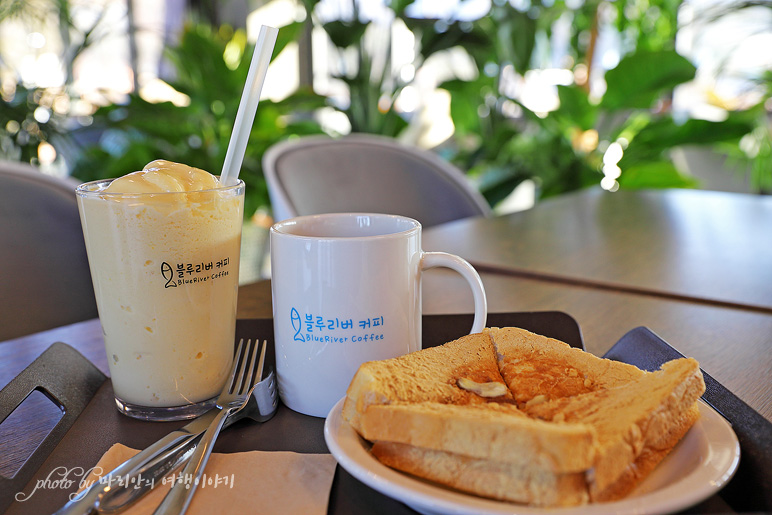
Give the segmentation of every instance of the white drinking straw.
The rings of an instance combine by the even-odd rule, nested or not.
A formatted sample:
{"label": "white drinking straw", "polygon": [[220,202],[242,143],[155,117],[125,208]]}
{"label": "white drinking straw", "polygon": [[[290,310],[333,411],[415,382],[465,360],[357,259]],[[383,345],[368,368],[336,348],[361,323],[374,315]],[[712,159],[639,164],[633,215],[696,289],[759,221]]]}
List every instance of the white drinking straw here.
{"label": "white drinking straw", "polygon": [[221,184],[226,185],[235,184],[241,167],[266,74],[271,58],[278,34],[278,29],[267,26],[261,26],[248,73],[247,79],[237,113],[232,134],[229,143],[220,178]]}

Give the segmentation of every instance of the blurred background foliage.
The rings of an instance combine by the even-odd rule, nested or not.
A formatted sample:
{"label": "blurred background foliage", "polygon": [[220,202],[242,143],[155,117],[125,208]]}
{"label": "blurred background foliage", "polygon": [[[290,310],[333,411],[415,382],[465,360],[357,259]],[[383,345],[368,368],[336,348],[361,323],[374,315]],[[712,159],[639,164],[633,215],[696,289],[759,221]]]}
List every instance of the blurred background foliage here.
{"label": "blurred background foliage", "polygon": [[[126,103],[102,106],[93,114],[93,124],[81,130],[83,134],[97,133],[100,143],[84,147],[74,166],[74,175],[81,180],[117,177],[134,170],[141,170],[145,164],[161,156],[165,159],[189,164],[218,175],[222,168],[232,129],[247,76],[254,47],[248,43],[244,31],[235,31],[226,25],[216,29],[201,23],[187,23],[184,29],[179,44],[167,50],[166,54],[174,69],[174,78],[168,84],[189,99],[183,106],[168,102],[151,104],[133,92]],[[293,135],[319,134],[322,127],[306,114],[325,106],[325,99],[309,90],[302,88],[281,101],[261,100],[251,131],[239,177],[248,185],[244,212],[250,215],[270,202],[262,174],[261,157],[268,147]],[[278,55],[289,42],[296,40],[303,27],[300,22],[281,28],[273,55]]]}
{"label": "blurred background foliage", "polygon": [[[412,0],[390,2],[394,19],[403,22],[415,36],[417,52],[413,66],[417,71],[435,54],[459,46],[471,57],[477,72],[470,78],[455,78],[438,85],[450,93],[454,133],[450,141],[437,150],[473,177],[490,203],[495,206],[525,180],[534,180],[541,198],[600,183],[607,189],[633,188],[695,187],[696,179],[679,171],[668,154],[674,148],[686,145],[712,146],[732,155],[737,168],[752,166],[751,185],[757,191],[769,191],[772,186],[772,156],[768,150],[770,142],[769,115],[764,103],[772,94],[767,81],[765,98],[748,110],[729,112],[725,121],[674,120],[670,102],[674,88],[695,78],[696,67],[674,50],[680,0],[566,2],[562,0],[520,2],[522,9],[509,3],[493,2],[487,15],[473,21],[417,19],[406,15]],[[322,24],[334,45],[342,51],[354,51],[359,65],[342,78],[349,88],[351,100],[345,111],[353,130],[397,136],[406,127],[395,120],[394,102],[410,83],[388,65],[391,42],[387,38],[375,49],[366,45],[363,36],[372,24],[361,19],[353,2],[353,15],[347,20]],[[575,80],[570,85],[558,85],[559,107],[547,113],[534,113],[511,92],[518,78],[545,66],[556,21],[562,17],[570,18],[569,50],[565,64]],[[605,73],[605,91],[600,98],[590,98],[589,78],[597,72],[592,66],[600,17],[611,18],[621,35],[623,56],[618,65]],[[740,140],[752,133],[764,151],[751,154],[740,149]],[[761,6],[761,2],[743,2],[732,9]],[[304,0],[311,13],[320,0]],[[373,73],[372,62],[385,62],[378,73]],[[621,150],[606,158],[610,144]]]}
{"label": "blurred background foliage", "polygon": [[[434,150],[466,171],[494,207],[524,181],[534,181],[539,198],[600,184],[607,189],[632,188],[695,187],[698,182],[673,164],[672,151],[680,146],[700,145],[729,156],[729,164],[748,171],[751,187],[758,192],[772,191],[772,148],[769,119],[772,72],[755,78],[765,94],[756,105],[728,111],[722,121],[683,118],[672,111],[673,90],[695,78],[696,67],[675,50],[680,0],[493,1],[486,14],[473,20],[416,18],[410,15],[414,0],[386,1],[391,25],[386,28],[361,14],[359,1],[351,0],[348,14],[328,22],[319,15],[320,0],[302,0],[307,19],[281,27],[274,57],[289,44],[308,36],[307,23],[322,29],[345,65],[336,68],[332,77],[346,87],[346,98],[321,95],[304,86],[280,101],[261,100],[240,175],[248,184],[247,215],[269,203],[259,158],[270,145],[293,136],[325,132],[341,135],[325,126],[319,113],[333,111],[345,117],[352,132],[378,133],[407,141],[416,140],[417,116],[397,109],[400,97],[437,55],[461,51],[472,66],[473,73],[451,73],[436,86],[449,93],[453,134]],[[135,92],[122,99],[106,103],[87,116],[75,115],[66,107],[76,102],[68,83],[59,88],[39,88],[18,81],[12,88],[4,87],[0,115],[0,156],[36,163],[42,144],[53,146],[79,180],[119,176],[157,158],[189,163],[217,174],[221,168],[252,53],[244,31],[190,17],[177,42],[164,50],[173,72],[168,84],[188,100],[180,103],[150,103]],[[566,21],[568,47],[561,64],[567,79],[557,86],[558,106],[540,113],[528,108],[516,92],[524,77],[547,67],[557,21]],[[58,18],[66,39],[62,52],[68,75],[79,54],[100,38],[100,17],[84,29],[71,24],[67,0],[28,3],[17,0],[1,0],[0,19],[34,17],[43,4]],[[595,55],[600,22],[615,26],[620,35],[621,60],[609,71],[597,69]],[[408,30],[415,40],[414,73],[406,74],[392,61],[396,23]],[[734,4],[731,8],[772,7],[770,3],[752,0]]]}

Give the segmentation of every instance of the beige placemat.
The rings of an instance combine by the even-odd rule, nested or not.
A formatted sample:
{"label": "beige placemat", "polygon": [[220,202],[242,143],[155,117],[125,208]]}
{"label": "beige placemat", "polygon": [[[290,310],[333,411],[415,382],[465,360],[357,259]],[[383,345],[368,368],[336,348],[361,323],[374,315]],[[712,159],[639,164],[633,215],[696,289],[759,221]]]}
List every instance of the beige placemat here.
{"label": "beige placemat", "polygon": [[[290,452],[274,452],[253,451],[241,453],[223,454],[213,453],[208,461],[204,475],[187,512],[191,515],[229,514],[234,513],[288,514],[326,514],[329,496],[336,464],[335,458],[327,454],[305,454]],[[87,479],[86,485],[98,479],[104,474],[140,451],[116,443],[103,455]],[[154,489],[124,513],[131,515],[152,514],[170,488],[174,477],[168,476],[162,481],[156,482]]]}

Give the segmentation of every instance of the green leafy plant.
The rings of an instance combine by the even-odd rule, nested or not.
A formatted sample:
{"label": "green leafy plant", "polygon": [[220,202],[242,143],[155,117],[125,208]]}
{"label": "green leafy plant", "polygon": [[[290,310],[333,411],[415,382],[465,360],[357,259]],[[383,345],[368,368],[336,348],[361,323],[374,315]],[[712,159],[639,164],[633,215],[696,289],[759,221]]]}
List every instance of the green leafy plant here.
{"label": "green leafy plant", "polygon": [[45,142],[61,150],[72,148],[74,144],[69,134],[70,124],[69,117],[52,109],[54,97],[61,95],[61,91],[54,92],[46,88],[28,88],[21,84],[16,84],[11,91],[5,92],[0,102],[0,158],[37,164],[39,148]]}
{"label": "green leafy plant", "polygon": [[[726,121],[676,120],[669,105],[674,88],[695,78],[695,67],[674,50],[680,0],[635,0],[574,2],[533,0],[523,3],[493,2],[487,14],[473,21],[418,19],[407,15],[413,0],[388,2],[395,22],[404,23],[416,37],[414,69],[418,70],[430,57],[452,48],[463,48],[479,72],[473,77],[456,78],[439,85],[450,93],[454,136],[442,149],[443,154],[474,177],[489,202],[495,205],[527,178],[536,181],[541,196],[555,195],[604,181],[608,188],[694,187],[697,183],[693,177],[680,173],[668,154],[679,145],[703,145],[730,153],[740,162],[749,154],[738,151],[741,140],[757,149],[753,165],[754,184],[760,185],[767,176],[772,183],[772,168],[760,165],[769,140],[762,106],[728,114]],[[321,24],[340,54],[354,55],[356,64],[340,76],[349,88],[350,104],[342,108],[349,118],[353,131],[375,132],[396,137],[407,125],[394,120],[406,117],[393,110],[394,102],[408,84],[389,64],[391,42],[388,31],[382,31],[381,45],[366,45],[363,38],[375,23],[361,18],[356,0],[352,0],[348,18]],[[577,78],[571,85],[556,86],[560,107],[547,113],[535,113],[511,92],[511,79],[544,67],[552,49],[550,41],[557,21],[569,21],[568,47],[562,66]],[[622,56],[617,66],[604,74],[593,67],[601,21],[607,20],[619,31]],[[606,88],[601,98],[590,98],[588,78],[603,74]],[[613,144],[623,151],[610,166],[604,162],[605,152]],[[319,0],[304,0],[310,14]],[[386,63],[374,72],[373,63]],[[757,139],[749,143],[749,134],[755,134]]]}
{"label": "green leafy plant", "polygon": [[[696,68],[673,49],[676,1],[658,1],[659,13],[670,12],[663,20],[645,16],[639,21],[628,19],[619,29],[634,35],[628,38],[629,50],[616,67],[605,73],[606,91],[600,99],[591,99],[586,84],[558,85],[557,90],[560,106],[549,113],[535,113],[514,96],[507,93],[505,72],[525,74],[533,67],[535,45],[527,45],[512,35],[526,31],[531,34],[548,33],[550,27],[540,26],[530,13],[522,13],[510,6],[495,6],[490,14],[476,23],[481,37],[489,36],[486,52],[470,52],[480,70],[494,70],[470,80],[451,80],[442,85],[452,96],[451,113],[460,141],[454,159],[459,166],[477,177],[483,192],[492,204],[505,197],[523,180],[532,179],[537,182],[542,196],[554,195],[600,182],[609,189],[624,188],[693,187],[696,180],[679,172],[668,155],[673,148],[683,145],[737,144],[742,137],[752,131],[757,114],[748,112],[731,113],[723,123],[698,120],[676,121],[668,105],[674,88],[694,78]],[[593,36],[584,46],[577,35],[571,56],[574,73],[585,59],[591,59]],[[593,19],[597,12],[598,2],[584,5],[584,13],[571,12],[575,19]],[[552,7],[539,7],[546,12],[557,10],[563,15],[571,11],[557,1]],[[660,25],[660,29],[650,38],[644,37],[648,22]],[[592,23],[574,25],[575,35],[592,31]],[[605,153],[615,143],[620,152],[610,162]],[[625,3],[629,8],[634,2],[618,2],[619,9]],[[593,70],[585,68],[585,74],[590,75]]]}
{"label": "green leafy plant", "polygon": [[[406,128],[407,122],[393,107],[394,102],[406,84],[393,70],[391,57],[392,39],[390,30],[378,27],[376,23],[361,19],[358,1],[351,1],[352,13],[345,19],[336,20],[320,24],[328,36],[337,54],[338,61],[345,64],[332,71],[332,77],[343,82],[347,86],[349,94],[348,101],[335,106],[348,117],[352,132],[374,133],[394,137]],[[313,16],[314,10],[321,0],[302,0],[311,19]],[[366,37],[372,37],[375,32],[376,43],[368,42]]]}
{"label": "green leafy plant", "polygon": [[[746,116],[751,120],[752,130],[741,138],[738,144],[716,144],[716,150],[727,155],[729,164],[746,174],[746,179],[757,191],[768,194],[772,194],[772,123],[770,119],[770,103],[772,103],[772,70],[768,70],[755,80],[762,91],[761,100],[754,106],[746,110]],[[772,10],[772,5],[767,4]]]}
{"label": "green leafy plant", "polygon": [[[73,170],[73,175],[82,180],[115,177],[141,168],[151,160],[160,159],[181,162],[219,174],[222,166],[247,75],[253,50],[243,31],[234,31],[225,26],[215,29],[207,25],[188,23],[178,45],[168,49],[167,54],[176,72],[176,78],[168,83],[189,100],[180,106],[171,102],[149,103],[137,94],[131,94],[126,104],[101,107],[94,115],[94,124],[83,132],[99,134],[99,143],[84,150]],[[240,176],[247,184],[245,214],[250,217],[258,208],[270,205],[260,158],[269,146],[292,135],[321,133],[321,127],[310,115],[317,109],[326,105],[325,99],[307,90],[299,90],[279,102],[262,99],[252,127]],[[280,28],[274,53],[276,57],[289,42],[297,40],[303,24],[297,23]]]}
{"label": "green leafy plant", "polygon": [[59,157],[70,158],[77,152],[77,144],[70,135],[77,123],[70,114],[69,107],[74,98],[72,94],[73,68],[75,62],[82,52],[105,36],[102,28],[105,12],[98,6],[80,6],[80,10],[89,10],[91,15],[80,19],[91,20],[76,26],[73,20],[74,13],[69,0],[44,0],[32,2],[28,0],[3,0],[0,4],[0,22],[13,20],[31,27],[40,28],[50,19],[57,20],[59,57],[64,73],[64,84],[56,87],[43,87],[24,83],[20,74],[16,70],[16,81],[10,87],[7,82],[0,87],[0,157],[39,165],[38,153],[42,143],[53,145]]}

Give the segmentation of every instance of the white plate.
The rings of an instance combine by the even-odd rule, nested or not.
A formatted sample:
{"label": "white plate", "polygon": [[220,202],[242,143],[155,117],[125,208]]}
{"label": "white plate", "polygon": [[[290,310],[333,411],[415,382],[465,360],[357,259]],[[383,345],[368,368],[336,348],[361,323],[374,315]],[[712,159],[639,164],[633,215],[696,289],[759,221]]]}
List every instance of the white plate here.
{"label": "white plate", "polygon": [[[605,514],[628,513],[644,514],[663,513],[683,510],[706,499],[716,493],[731,479],[739,463],[740,451],[739,442],[729,423],[708,405],[700,402],[701,417],[673,450],[641,484],[628,496],[620,501],[587,505],[573,508],[553,508],[548,511],[562,514],[586,513]],[[542,514],[548,510],[476,497],[420,480],[387,467],[369,453],[370,444],[359,436],[341,417],[343,399],[333,407],[325,422],[325,440],[330,451],[341,466],[357,479],[381,493],[405,503],[415,510],[427,514],[485,515],[520,514]]]}

